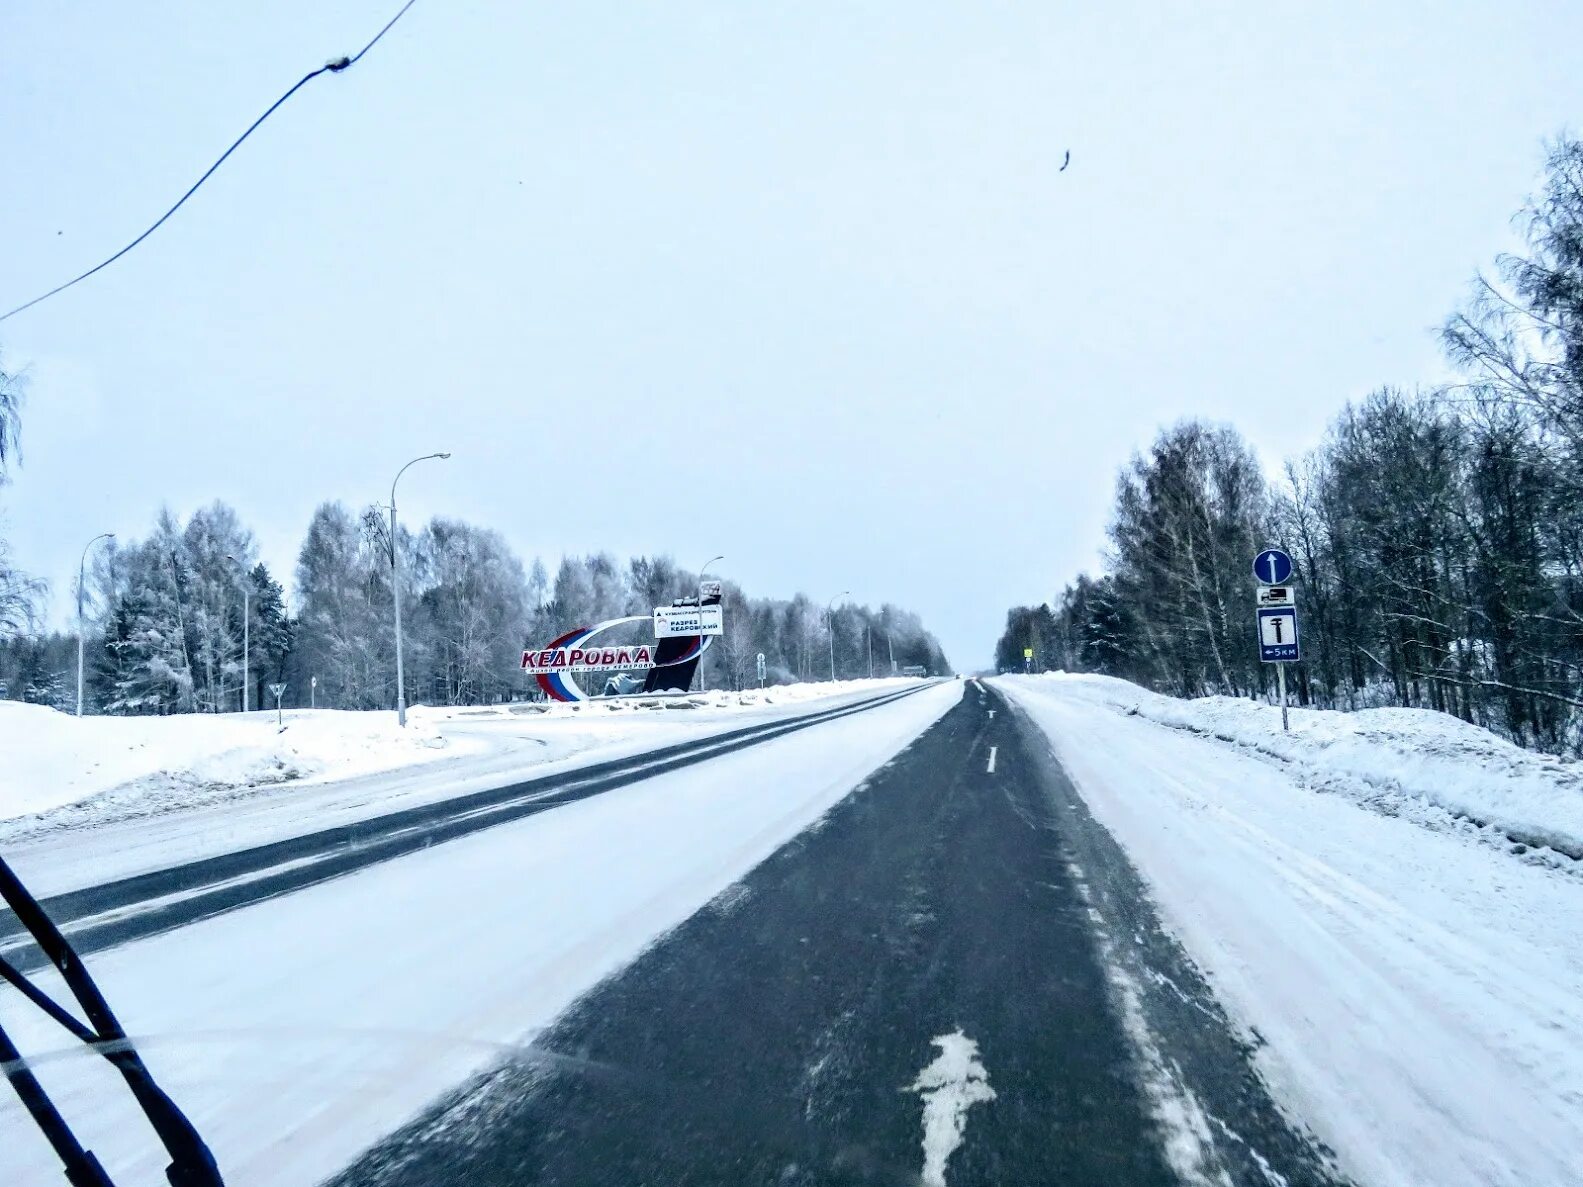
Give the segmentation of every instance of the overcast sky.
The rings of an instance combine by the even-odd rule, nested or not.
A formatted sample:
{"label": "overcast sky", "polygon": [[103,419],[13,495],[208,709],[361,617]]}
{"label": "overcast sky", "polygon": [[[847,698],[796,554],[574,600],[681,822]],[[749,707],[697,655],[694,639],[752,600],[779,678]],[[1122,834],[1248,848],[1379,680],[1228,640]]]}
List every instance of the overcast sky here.
{"label": "overcast sky", "polygon": [[[0,497],[0,527],[24,567],[51,580],[62,616],[83,542],[99,531],[142,537],[162,503],[184,516],[217,497],[234,505],[286,578],[316,503],[384,501],[394,470],[418,452],[455,451],[402,480],[403,517],[458,516],[500,529],[524,557],[586,551],[670,553],[689,568],[725,552],[723,571],[757,594],[890,600],[918,609],[960,669],[986,664],[1009,604],[1042,601],[1099,558],[1116,469],[1164,423],[1194,415],[1235,423],[1270,467],[1312,446],[1346,399],[1442,374],[1433,333],[1477,269],[1514,242],[1509,219],[1536,182],[1543,142],[1583,117],[1583,3],[929,3],[528,5],[502,0],[422,0],[351,72],[317,79],[267,123],[176,218],[125,260],[74,290],[0,325],[0,350],[30,373],[22,469]],[[397,0],[251,4],[11,0],[0,15],[0,308],[9,308],[104,257],[161,212],[262,109],[303,72],[368,40]]]}

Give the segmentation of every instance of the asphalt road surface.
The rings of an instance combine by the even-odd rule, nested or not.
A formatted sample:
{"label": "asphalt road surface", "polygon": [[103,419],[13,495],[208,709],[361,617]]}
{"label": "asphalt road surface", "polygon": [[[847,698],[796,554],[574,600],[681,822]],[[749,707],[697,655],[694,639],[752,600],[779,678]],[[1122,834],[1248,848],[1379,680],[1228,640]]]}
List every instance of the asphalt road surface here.
{"label": "asphalt road surface", "polygon": [[811,828],[579,1002],[533,1044],[528,1057],[493,1068],[372,1149],[334,1180],[336,1187],[567,1185],[974,1185],[1227,1183],[1294,1186],[1341,1183],[1325,1150],[1276,1108],[1199,974],[1160,927],[1135,874],[1116,845],[1089,816],[1040,735],[993,692],[973,682],[960,704]]}

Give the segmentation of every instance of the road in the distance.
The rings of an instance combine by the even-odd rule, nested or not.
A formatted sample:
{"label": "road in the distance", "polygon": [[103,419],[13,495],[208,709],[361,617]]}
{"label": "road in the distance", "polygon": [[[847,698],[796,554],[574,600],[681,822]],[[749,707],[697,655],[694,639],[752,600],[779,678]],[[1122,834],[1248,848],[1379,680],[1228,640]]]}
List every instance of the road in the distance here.
{"label": "road in the distance", "polygon": [[[1205,1182],[1333,1184],[1322,1154],[1273,1109],[1213,1002],[1156,927],[1120,853],[1104,843],[1038,736],[998,696],[974,684],[962,702],[828,815],[617,975],[582,998],[535,1045],[554,1059],[498,1066],[380,1144],[334,1180],[336,1187],[415,1187],[432,1184],[698,1185],[951,1184],[1167,1184],[1202,1175]],[[1157,1011],[1148,992],[1118,997],[1116,972],[1141,960],[1159,965],[1130,983],[1164,979],[1193,1010]],[[1130,946],[1124,958],[1114,953],[1117,926]]]}

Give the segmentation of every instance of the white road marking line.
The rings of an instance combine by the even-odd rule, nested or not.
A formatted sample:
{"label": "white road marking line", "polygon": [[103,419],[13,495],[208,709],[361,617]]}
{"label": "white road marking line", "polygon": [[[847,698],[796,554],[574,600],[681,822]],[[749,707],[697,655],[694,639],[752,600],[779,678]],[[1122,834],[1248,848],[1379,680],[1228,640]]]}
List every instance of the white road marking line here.
{"label": "white road marking line", "polygon": [[920,1093],[924,1101],[922,1146],[925,1158],[920,1181],[923,1187],[946,1187],[945,1168],[949,1158],[964,1140],[967,1111],[972,1104],[993,1101],[997,1094],[988,1084],[987,1071],[977,1058],[979,1046],[959,1030],[930,1040],[941,1054],[920,1073],[914,1082],[901,1091]]}
{"label": "white road marking line", "polygon": [[991,746],[988,758],[987,773],[994,773],[996,768],[997,746]]}

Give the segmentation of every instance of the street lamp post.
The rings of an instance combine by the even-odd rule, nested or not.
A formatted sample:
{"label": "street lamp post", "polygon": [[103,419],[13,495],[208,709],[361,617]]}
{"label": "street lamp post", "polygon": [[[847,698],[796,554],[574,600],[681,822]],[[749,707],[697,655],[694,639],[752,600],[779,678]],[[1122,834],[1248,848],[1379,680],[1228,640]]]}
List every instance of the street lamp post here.
{"label": "street lamp post", "polygon": [[83,712],[84,692],[84,593],[85,569],[86,555],[95,542],[105,539],[114,540],[115,533],[102,533],[89,541],[85,547],[80,561],[79,580],[77,591],[77,611],[78,627],[76,716],[81,717]]}
{"label": "street lamp post", "polygon": [[[704,564],[700,570],[698,579],[699,585],[699,598],[700,612],[702,605],[702,588],[704,575],[709,567],[715,563],[727,559],[723,556],[716,556]],[[706,677],[702,652],[700,653],[698,666],[699,691],[707,690]]]}
{"label": "street lamp post", "polygon": [[829,632],[830,640],[831,679],[832,683],[836,681],[836,671],[834,645],[833,612],[834,602],[840,598],[850,596],[850,591],[844,591],[833,597],[827,605],[827,628]]}
{"label": "street lamp post", "polygon": [[244,715],[250,709],[250,579],[246,569],[234,555],[228,554],[226,559],[232,562],[237,568],[242,577],[242,590],[244,597],[244,630],[243,653],[244,666],[242,686],[242,711]]}
{"label": "street lamp post", "polygon": [[404,728],[406,721],[406,704],[404,684],[400,589],[399,580],[399,555],[397,529],[396,487],[402,474],[413,465],[424,460],[451,458],[450,452],[440,452],[412,459],[398,471],[392,484],[390,507],[390,541],[393,597],[395,613],[396,668],[398,724]]}

